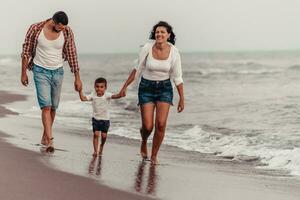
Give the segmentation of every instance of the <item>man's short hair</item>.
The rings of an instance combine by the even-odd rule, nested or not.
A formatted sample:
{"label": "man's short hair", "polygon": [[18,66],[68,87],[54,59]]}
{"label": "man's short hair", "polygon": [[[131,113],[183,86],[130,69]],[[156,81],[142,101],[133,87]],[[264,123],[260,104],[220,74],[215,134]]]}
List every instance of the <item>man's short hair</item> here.
{"label": "man's short hair", "polygon": [[55,23],[58,24],[60,23],[64,25],[68,25],[68,17],[65,12],[61,11],[59,11],[55,13],[52,18]]}
{"label": "man's short hair", "polygon": [[98,84],[99,83],[104,83],[106,88],[107,86],[107,80],[105,78],[101,77],[99,79],[98,77],[95,81],[94,85]]}

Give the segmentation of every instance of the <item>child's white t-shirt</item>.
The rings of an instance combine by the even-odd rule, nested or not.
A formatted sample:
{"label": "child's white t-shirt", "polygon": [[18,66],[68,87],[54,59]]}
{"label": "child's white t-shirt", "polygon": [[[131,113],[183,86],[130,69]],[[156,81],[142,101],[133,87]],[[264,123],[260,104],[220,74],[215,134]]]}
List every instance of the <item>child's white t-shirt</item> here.
{"label": "child's white t-shirt", "polygon": [[97,120],[109,120],[110,118],[109,110],[109,106],[112,94],[113,93],[105,92],[103,96],[97,96],[97,94],[93,92],[89,95],[86,96],[86,97],[88,101],[92,101],[93,113],[93,117]]}

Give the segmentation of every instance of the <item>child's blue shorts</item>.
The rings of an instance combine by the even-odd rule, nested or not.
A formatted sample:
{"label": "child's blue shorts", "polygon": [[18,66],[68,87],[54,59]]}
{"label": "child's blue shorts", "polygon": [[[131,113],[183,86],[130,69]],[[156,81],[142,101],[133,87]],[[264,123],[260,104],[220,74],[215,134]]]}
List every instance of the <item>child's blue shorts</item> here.
{"label": "child's blue shorts", "polygon": [[98,131],[107,133],[109,129],[110,125],[110,121],[108,120],[98,120],[94,118],[92,118],[93,133],[94,132],[95,134],[95,131]]}

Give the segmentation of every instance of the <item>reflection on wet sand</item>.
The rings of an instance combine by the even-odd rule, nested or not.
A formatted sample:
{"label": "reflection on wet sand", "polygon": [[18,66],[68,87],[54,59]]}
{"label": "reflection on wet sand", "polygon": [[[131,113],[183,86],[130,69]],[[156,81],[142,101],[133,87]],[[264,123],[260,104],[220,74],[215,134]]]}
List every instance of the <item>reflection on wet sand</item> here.
{"label": "reflection on wet sand", "polygon": [[[155,195],[155,191],[157,183],[156,165],[150,164],[148,174],[147,185],[145,191],[146,195],[147,194]],[[145,173],[145,169],[147,166],[147,162],[145,161],[143,161],[139,164],[137,174],[136,172],[135,186],[134,186],[136,191],[139,192],[143,193],[144,176],[146,176]]]}
{"label": "reflection on wet sand", "polygon": [[[102,167],[101,169],[102,165],[101,166],[102,162],[102,158],[101,156],[97,157],[99,156],[93,156],[92,160],[90,162],[88,172],[91,176],[93,174],[95,170],[95,166],[96,168],[96,173],[95,173],[97,176],[101,175],[101,171]],[[95,165],[97,160],[98,157],[98,160],[97,165]]]}

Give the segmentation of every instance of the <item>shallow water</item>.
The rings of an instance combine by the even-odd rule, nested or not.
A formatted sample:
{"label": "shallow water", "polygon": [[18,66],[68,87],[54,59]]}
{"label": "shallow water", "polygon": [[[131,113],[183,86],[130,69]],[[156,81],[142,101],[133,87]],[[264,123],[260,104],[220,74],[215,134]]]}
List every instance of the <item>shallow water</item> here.
{"label": "shallow water", "polygon": [[[214,154],[221,157],[226,157],[243,162],[255,160],[260,160],[260,168],[287,170],[294,175],[300,175],[300,84],[300,52],[244,52],[242,53],[206,53],[182,54],[184,86],[186,99],[186,111],[181,114],[176,114],[177,94],[174,100],[175,105],[171,111],[164,143],[188,150]],[[84,85],[84,90],[87,94],[92,91],[94,79],[100,76],[107,78],[109,84],[108,91],[117,92],[129,74],[135,55],[129,54],[108,55],[90,55],[80,56],[81,75]],[[57,115],[56,123],[71,128],[84,128],[91,130],[90,120],[91,112],[91,104],[80,102],[73,88],[73,78],[66,64],[65,69],[65,77],[60,108]],[[113,134],[135,139],[139,138],[138,130],[140,126],[139,110],[136,104],[136,92],[130,89],[126,98],[112,102],[111,109],[112,122],[110,134]],[[1,89],[19,92],[30,95],[30,104],[19,104],[10,108],[30,118],[36,118],[40,116],[39,110],[35,101],[33,83],[27,88],[20,87],[19,80],[20,75],[19,64],[19,58],[15,56],[0,57]]]}

